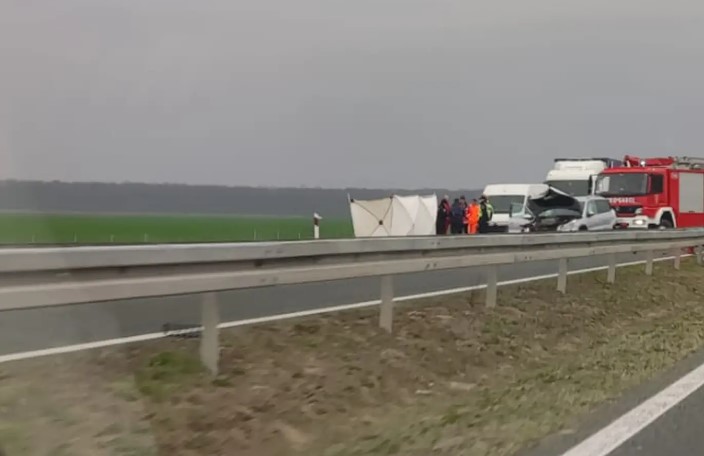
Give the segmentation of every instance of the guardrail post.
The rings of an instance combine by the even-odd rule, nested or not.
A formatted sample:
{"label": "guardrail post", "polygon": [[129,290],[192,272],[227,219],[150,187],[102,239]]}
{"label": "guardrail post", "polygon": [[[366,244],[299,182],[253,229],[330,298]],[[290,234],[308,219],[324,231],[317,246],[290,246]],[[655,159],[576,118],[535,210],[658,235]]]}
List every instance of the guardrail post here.
{"label": "guardrail post", "polygon": [[566,293],[567,281],[567,276],[568,262],[567,258],[560,258],[559,261],[558,275],[557,290],[562,293]]}
{"label": "guardrail post", "polygon": [[393,276],[381,276],[381,298],[380,319],[379,323],[381,328],[389,332],[392,332],[393,320],[393,301],[394,297],[393,282]]}
{"label": "guardrail post", "polygon": [[205,367],[209,370],[212,375],[218,375],[219,347],[218,327],[219,321],[219,309],[217,297],[215,293],[204,293],[202,300],[201,308],[202,316],[202,323],[203,329],[201,338],[200,353],[201,361]]}
{"label": "guardrail post", "polygon": [[498,269],[496,265],[491,265],[487,267],[487,274],[486,297],[486,308],[492,308],[496,306],[497,298],[498,274]]}
{"label": "guardrail post", "polygon": [[673,254],[674,258],[674,269],[676,270],[680,270],[681,266],[681,257],[682,251],[680,247],[676,247],[674,250]]}
{"label": "guardrail post", "polygon": [[616,277],[616,255],[612,253],[608,255],[609,259],[607,277],[607,283],[611,283],[611,284],[615,283]]}
{"label": "guardrail post", "polygon": [[695,250],[697,264],[701,266],[704,265],[704,247],[702,246],[697,246]]}
{"label": "guardrail post", "polygon": [[654,252],[653,250],[650,250],[646,251],[646,261],[645,274],[649,276],[653,275]]}

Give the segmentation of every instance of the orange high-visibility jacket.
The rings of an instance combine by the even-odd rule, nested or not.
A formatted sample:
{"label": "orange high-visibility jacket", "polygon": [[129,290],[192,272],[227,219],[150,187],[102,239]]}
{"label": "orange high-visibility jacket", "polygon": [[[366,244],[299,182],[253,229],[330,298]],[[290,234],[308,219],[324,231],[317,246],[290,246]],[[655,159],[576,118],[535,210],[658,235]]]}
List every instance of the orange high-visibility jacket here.
{"label": "orange high-visibility jacket", "polygon": [[480,213],[480,206],[477,204],[470,204],[468,207],[468,214],[467,219],[468,217],[469,224],[477,224],[479,223]]}

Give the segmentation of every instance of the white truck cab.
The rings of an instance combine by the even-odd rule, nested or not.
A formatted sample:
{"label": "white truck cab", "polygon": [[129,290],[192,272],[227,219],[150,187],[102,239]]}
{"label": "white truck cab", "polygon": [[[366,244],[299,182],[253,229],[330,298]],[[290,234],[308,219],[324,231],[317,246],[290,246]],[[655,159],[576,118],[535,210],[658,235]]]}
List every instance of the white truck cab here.
{"label": "white truck cab", "polygon": [[608,158],[588,158],[584,159],[574,158],[559,158],[554,161],[554,168],[548,172],[545,182],[548,185],[576,197],[592,195],[595,194],[595,181],[597,176],[605,169],[622,165],[621,161]]}
{"label": "white truck cab", "polygon": [[487,197],[494,209],[492,220],[489,223],[490,227],[490,231],[501,232],[507,232],[508,228],[512,204],[520,204],[522,207],[526,205],[528,196],[540,191],[546,186],[543,184],[492,184],[486,186],[483,192]]}

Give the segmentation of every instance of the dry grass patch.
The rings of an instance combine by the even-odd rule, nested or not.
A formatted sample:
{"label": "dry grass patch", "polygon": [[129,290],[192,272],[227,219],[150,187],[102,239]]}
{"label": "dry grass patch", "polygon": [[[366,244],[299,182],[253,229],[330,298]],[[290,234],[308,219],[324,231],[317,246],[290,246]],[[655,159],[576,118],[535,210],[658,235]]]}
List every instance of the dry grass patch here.
{"label": "dry grass patch", "polygon": [[[117,389],[118,382],[113,381],[112,363],[121,357],[119,352],[102,353],[87,352],[70,356],[41,358],[29,361],[0,365],[0,446],[8,456],[28,455],[67,456],[81,455],[112,456],[146,456],[158,454],[148,414],[141,399],[141,395],[133,388],[134,382],[126,382]],[[118,393],[131,388],[131,398]]]}

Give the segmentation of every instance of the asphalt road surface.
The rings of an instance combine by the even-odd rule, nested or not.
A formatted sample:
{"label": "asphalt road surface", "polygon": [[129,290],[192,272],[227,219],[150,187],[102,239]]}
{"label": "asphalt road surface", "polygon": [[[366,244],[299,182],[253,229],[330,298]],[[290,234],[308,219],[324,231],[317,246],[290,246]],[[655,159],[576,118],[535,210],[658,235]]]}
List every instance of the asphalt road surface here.
{"label": "asphalt road surface", "polygon": [[[180,324],[199,324],[199,296],[177,296],[36,309],[0,312],[0,355],[159,332],[165,323]],[[342,281],[235,291],[221,293],[221,319],[227,322],[379,299],[379,281],[376,277]],[[485,272],[480,267],[461,270],[438,271],[400,276],[395,280],[395,295],[400,296],[485,284]],[[557,261],[508,265],[499,269],[499,281],[557,273]],[[570,270],[589,268],[606,265],[607,261],[605,255],[570,260]],[[618,257],[619,263],[644,259],[641,255],[625,254]]]}
{"label": "asphalt road surface", "polygon": [[704,412],[704,348],[678,362],[670,369],[623,393],[618,400],[606,402],[581,420],[581,424],[576,428],[549,436],[534,447],[521,452],[520,456],[683,456],[704,455]]}
{"label": "asphalt road surface", "polygon": [[704,454],[704,412],[704,389],[699,389],[667,412],[608,455],[611,456],[673,456],[677,455],[692,456]]}

